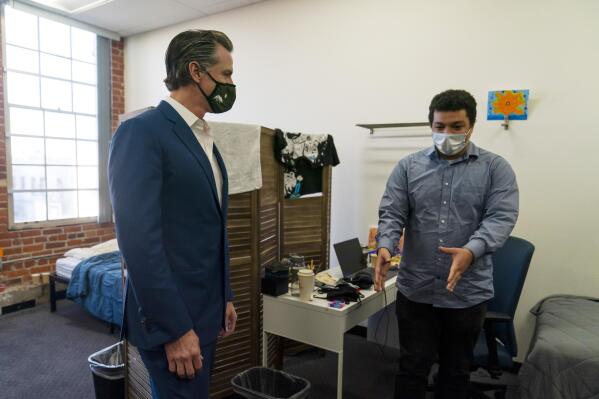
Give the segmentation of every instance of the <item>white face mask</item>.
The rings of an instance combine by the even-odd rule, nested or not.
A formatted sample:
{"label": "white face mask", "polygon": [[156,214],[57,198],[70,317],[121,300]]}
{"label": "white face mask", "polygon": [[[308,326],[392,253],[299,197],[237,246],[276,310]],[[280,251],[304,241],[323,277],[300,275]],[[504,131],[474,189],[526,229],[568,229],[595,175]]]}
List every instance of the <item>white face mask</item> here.
{"label": "white face mask", "polygon": [[442,133],[432,132],[432,136],[434,144],[438,151],[445,155],[450,156],[454,155],[458,153],[463,150],[466,144],[467,133],[459,134],[448,134]]}

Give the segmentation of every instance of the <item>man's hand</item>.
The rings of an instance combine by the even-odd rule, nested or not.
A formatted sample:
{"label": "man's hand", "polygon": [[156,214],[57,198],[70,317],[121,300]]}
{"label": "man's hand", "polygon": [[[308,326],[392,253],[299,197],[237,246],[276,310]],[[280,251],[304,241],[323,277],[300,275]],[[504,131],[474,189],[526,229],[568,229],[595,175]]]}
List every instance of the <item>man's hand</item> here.
{"label": "man's hand", "polygon": [[228,302],[227,305],[225,317],[225,329],[221,328],[220,337],[227,337],[232,334],[235,330],[237,318],[237,314],[234,306],[232,302]]}
{"label": "man's hand", "polygon": [[196,372],[202,370],[202,361],[203,359],[200,352],[200,344],[199,339],[192,328],[192,330],[190,330],[178,339],[169,343],[165,344],[165,350],[168,362],[170,372],[175,373],[181,378],[194,379]]}
{"label": "man's hand", "polygon": [[380,248],[378,251],[377,258],[375,266],[375,276],[374,287],[376,292],[382,291],[384,281],[391,264],[391,255],[387,248]]}
{"label": "man's hand", "polygon": [[439,251],[442,253],[447,254],[452,256],[452,262],[447,282],[447,291],[453,292],[455,287],[461,276],[468,268],[472,264],[474,257],[470,250],[464,248],[450,247],[452,248],[444,247],[439,247]]}

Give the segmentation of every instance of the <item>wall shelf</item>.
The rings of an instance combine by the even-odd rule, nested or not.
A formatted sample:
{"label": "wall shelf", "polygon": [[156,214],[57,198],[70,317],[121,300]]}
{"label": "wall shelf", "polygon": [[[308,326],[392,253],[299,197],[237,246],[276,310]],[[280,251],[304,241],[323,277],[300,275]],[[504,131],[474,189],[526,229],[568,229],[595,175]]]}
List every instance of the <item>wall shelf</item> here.
{"label": "wall shelf", "polygon": [[397,137],[402,138],[415,138],[426,137],[430,136],[430,132],[427,131],[426,134],[416,134],[394,135],[390,135],[378,136],[374,135],[374,131],[378,129],[404,128],[421,127],[428,127],[430,126],[428,122],[410,122],[406,123],[396,123],[374,124],[356,124],[356,126],[364,128],[369,130],[371,137],[389,138],[393,138]]}

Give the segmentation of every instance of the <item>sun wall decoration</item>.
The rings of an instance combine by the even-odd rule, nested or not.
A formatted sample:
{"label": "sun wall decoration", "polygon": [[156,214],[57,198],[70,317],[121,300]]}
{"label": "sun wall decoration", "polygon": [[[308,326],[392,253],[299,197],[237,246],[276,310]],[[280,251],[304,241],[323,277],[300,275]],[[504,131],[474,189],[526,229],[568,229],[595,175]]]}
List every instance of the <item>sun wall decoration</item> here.
{"label": "sun wall decoration", "polygon": [[508,120],[526,120],[528,116],[528,106],[529,90],[503,90],[499,91],[489,91],[488,100],[488,111],[487,120],[503,120],[504,122],[503,126],[507,129],[508,127]]}

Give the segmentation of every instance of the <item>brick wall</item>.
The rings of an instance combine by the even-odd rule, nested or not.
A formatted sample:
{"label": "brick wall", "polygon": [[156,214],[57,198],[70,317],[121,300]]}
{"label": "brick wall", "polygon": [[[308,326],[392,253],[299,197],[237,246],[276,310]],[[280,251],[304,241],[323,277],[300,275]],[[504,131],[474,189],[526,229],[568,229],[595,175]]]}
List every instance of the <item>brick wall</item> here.
{"label": "brick wall", "polygon": [[[31,274],[46,272],[54,270],[56,259],[60,257],[70,248],[89,246],[114,238],[114,228],[112,223],[89,223],[83,224],[30,229],[14,231],[9,230],[6,148],[4,110],[4,86],[3,77],[0,73],[0,248],[4,249],[3,263],[0,270],[0,282],[10,285],[21,284],[31,279]],[[124,112],[124,76],[123,43],[112,41],[112,127],[114,132],[118,119],[118,115]]]}

